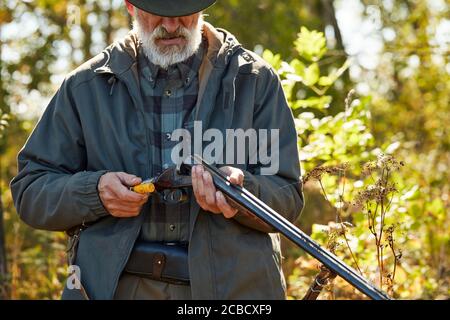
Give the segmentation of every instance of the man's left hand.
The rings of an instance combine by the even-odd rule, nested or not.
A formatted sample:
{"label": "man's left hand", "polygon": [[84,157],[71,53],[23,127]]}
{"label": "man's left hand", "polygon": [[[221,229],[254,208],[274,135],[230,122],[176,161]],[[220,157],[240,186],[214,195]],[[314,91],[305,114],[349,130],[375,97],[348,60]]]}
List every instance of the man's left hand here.
{"label": "man's left hand", "polygon": [[[202,209],[218,214],[222,214],[227,218],[231,218],[235,216],[238,210],[229,205],[223,193],[219,191],[215,188],[211,174],[200,165],[195,165],[192,169],[192,183],[194,194],[199,205]],[[243,186],[244,174],[240,169],[228,166],[225,166],[220,168],[228,177],[229,181],[233,184]]]}

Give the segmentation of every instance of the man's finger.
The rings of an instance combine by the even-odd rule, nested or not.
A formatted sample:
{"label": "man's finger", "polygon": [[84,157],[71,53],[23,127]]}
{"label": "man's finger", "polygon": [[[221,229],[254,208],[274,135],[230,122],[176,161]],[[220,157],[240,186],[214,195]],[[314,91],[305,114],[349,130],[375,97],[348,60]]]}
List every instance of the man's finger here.
{"label": "man's finger", "polygon": [[198,185],[197,170],[197,166],[193,166],[191,173],[192,186],[194,194],[197,195],[198,193]]}
{"label": "man's finger", "polygon": [[234,170],[236,171],[232,171],[229,177],[230,182],[234,184],[240,185],[242,186],[244,178],[243,174],[242,173],[240,170]]}
{"label": "man's finger", "polygon": [[130,174],[123,172],[118,172],[117,175],[121,182],[125,185],[129,187],[137,185],[141,183],[142,181],[142,179],[132,174]]}
{"label": "man's finger", "polygon": [[200,206],[200,204],[204,201],[200,193],[199,188],[199,184],[201,179],[199,177],[198,170],[198,166],[194,166],[192,172],[192,181],[193,191],[196,199]]}
{"label": "man's finger", "polygon": [[193,167],[192,176],[193,191],[194,191],[195,198],[197,202],[202,209],[206,211],[211,211],[207,203],[206,202],[203,192],[204,192],[204,187],[203,182],[202,173],[200,173],[200,165],[199,167],[198,165]]}
{"label": "man's finger", "polygon": [[119,203],[125,206],[141,206],[147,202],[149,197],[148,195],[141,195],[144,196],[144,197],[138,201],[134,201],[124,200],[121,198],[115,195],[114,194],[113,198],[108,198],[107,201],[112,202]]}
{"label": "man's finger", "polygon": [[196,172],[197,174],[197,196],[202,199],[206,198],[205,197],[205,190],[204,192],[205,187],[203,183],[203,173],[204,171],[202,167],[201,166],[197,166]]}
{"label": "man's finger", "polygon": [[141,202],[148,195],[141,194],[131,191],[126,187],[123,185],[118,185],[114,191],[118,198],[123,201],[132,202]]}
{"label": "man's finger", "polygon": [[220,167],[219,170],[223,172],[223,174],[224,172],[226,176],[229,176],[231,173],[231,167],[229,166],[222,166],[224,167]]}
{"label": "man's finger", "polygon": [[216,214],[220,214],[223,212],[216,206],[210,206],[205,203],[200,207],[204,210]]}
{"label": "man's finger", "polygon": [[203,182],[205,195],[205,199],[206,201],[209,206],[216,206],[216,201],[215,192],[216,190],[211,176],[209,172],[205,171],[204,170],[203,177]]}
{"label": "man's finger", "polygon": [[226,218],[231,218],[235,216],[238,211],[238,210],[230,206],[226,200],[226,199],[222,192],[218,191],[216,193],[216,199],[217,206]]}
{"label": "man's finger", "polygon": [[145,195],[145,197],[138,203],[142,206],[143,205],[148,201],[149,195]]}

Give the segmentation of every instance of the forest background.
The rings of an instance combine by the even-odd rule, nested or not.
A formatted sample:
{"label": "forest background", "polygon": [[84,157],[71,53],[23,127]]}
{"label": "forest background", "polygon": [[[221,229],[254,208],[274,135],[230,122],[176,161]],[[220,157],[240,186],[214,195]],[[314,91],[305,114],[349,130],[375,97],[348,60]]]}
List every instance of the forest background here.
{"label": "forest background", "polygon": [[[450,157],[450,32],[449,5],[443,0],[220,0],[206,12],[206,20],[233,33],[243,45],[264,57],[278,71],[296,121],[306,204],[297,225],[375,284],[397,299],[446,299],[450,298],[449,233],[450,185],[449,181]],[[65,234],[32,229],[20,221],[12,202],[9,183],[17,171],[16,156],[52,96],[68,72],[98,53],[129,30],[131,21],[121,0],[41,0],[31,1],[1,0],[0,13],[0,299],[59,299],[67,275]],[[302,299],[318,271],[318,262],[285,240],[283,241],[284,267],[290,299]],[[321,295],[319,299],[359,299],[365,297],[340,279],[335,279]]]}

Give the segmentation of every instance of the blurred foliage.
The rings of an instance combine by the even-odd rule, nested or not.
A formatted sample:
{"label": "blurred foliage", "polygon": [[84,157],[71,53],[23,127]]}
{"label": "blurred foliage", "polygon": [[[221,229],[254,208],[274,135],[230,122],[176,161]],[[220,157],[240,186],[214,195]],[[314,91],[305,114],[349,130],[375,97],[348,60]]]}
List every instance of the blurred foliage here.
{"label": "blurred foliage", "polygon": [[[342,111],[335,114],[328,112],[332,97],[326,94],[328,87],[333,85],[347,65],[339,66],[329,74],[322,75],[316,63],[326,55],[325,38],[319,33],[302,28],[294,45],[299,55],[289,62],[283,61],[280,55],[265,50],[263,57],[273,65],[281,77],[288,100],[296,116],[296,123],[300,146],[300,156],[303,166],[306,195],[320,191],[331,209],[335,219],[325,224],[313,224],[311,236],[324,246],[332,247],[336,254],[362,273],[366,277],[396,298],[445,298],[449,296],[449,197],[448,167],[450,163],[446,140],[450,136],[439,131],[447,131],[449,87],[448,73],[438,74],[432,79],[434,86],[445,87],[444,94],[436,94],[431,107],[444,118],[436,120],[434,116],[428,118],[421,109],[413,113],[405,109],[404,100],[409,95],[408,103],[418,103],[410,98],[422,96],[421,92],[411,97],[411,91],[406,91],[396,100],[379,102],[385,96],[374,90],[373,96],[352,100],[348,97]],[[311,277],[318,273],[318,264],[308,256],[304,256],[301,251],[286,243],[288,252],[285,270],[288,275],[289,293],[292,298],[302,298],[311,282]],[[338,279],[323,296],[330,298],[364,298],[356,290]],[[431,135],[427,127],[420,126],[410,130],[406,127],[408,116],[414,123],[419,118],[440,124],[439,130]],[[298,99],[296,93],[305,87],[316,93],[306,99]],[[423,75],[417,74],[413,81],[410,76],[403,80],[409,84],[423,81]],[[401,164],[406,165],[399,173],[400,165],[392,154],[402,159]],[[397,104],[396,114],[390,109],[392,104]],[[427,139],[426,147],[416,141]],[[438,174],[434,165],[440,166],[443,172]],[[382,115],[384,108],[389,109],[389,113]],[[409,141],[407,136],[417,140]]]}
{"label": "blurred foliage", "polygon": [[212,7],[205,12],[209,14],[207,20],[217,27],[223,27],[238,36],[239,41],[252,50],[259,44],[281,54],[286,57],[291,57],[296,54],[295,49],[290,45],[296,38],[297,33],[301,26],[307,26],[312,29],[316,29],[323,30],[327,25],[334,29],[335,34],[334,45],[338,50],[343,48],[340,32],[337,27],[333,4],[331,0],[314,1],[308,0],[300,2],[296,0],[275,1],[271,0],[227,0],[223,1],[219,1]]}
{"label": "blurred foliage", "polygon": [[[305,184],[306,206],[298,225],[324,246],[332,246],[337,255],[379,286],[381,273],[383,287],[397,298],[446,298],[450,297],[449,270],[449,194],[450,136],[448,131],[450,86],[448,53],[450,44],[440,45],[436,38],[443,22],[448,21],[448,4],[433,6],[427,1],[379,1],[361,0],[365,17],[373,21],[384,45],[376,68],[367,70],[351,61],[345,52],[332,0],[285,1],[263,0],[220,0],[207,11],[207,20],[234,33],[245,46],[258,52],[278,71],[296,122],[304,177],[311,177]],[[50,0],[28,1],[6,0],[0,8],[1,54],[0,76],[0,191],[4,229],[0,228],[0,238],[5,237],[8,274],[0,280],[0,294],[7,292],[8,298],[59,298],[66,274],[65,257],[65,234],[33,230],[21,222],[13,206],[8,184],[16,172],[16,156],[45,106],[67,72],[102,50],[107,45],[129,31],[130,19],[121,0]],[[386,195],[390,203],[384,214],[383,234],[378,244],[369,226],[368,212],[357,201],[363,193],[376,187],[383,171],[382,160],[392,156],[405,164],[383,181],[392,184],[392,192]],[[316,261],[288,242],[282,242],[285,258],[284,270],[288,280],[290,298],[302,298],[318,270]],[[364,298],[338,277],[320,298],[337,299]],[[390,282],[389,273],[393,273],[395,254],[389,251],[390,234],[401,257],[397,262],[394,280]],[[355,93],[346,98],[351,88],[363,85],[371,89],[363,95]],[[382,273],[377,253],[382,244],[385,251]],[[355,68],[360,71],[351,79],[348,68]],[[365,176],[367,165],[373,169],[372,175]]]}

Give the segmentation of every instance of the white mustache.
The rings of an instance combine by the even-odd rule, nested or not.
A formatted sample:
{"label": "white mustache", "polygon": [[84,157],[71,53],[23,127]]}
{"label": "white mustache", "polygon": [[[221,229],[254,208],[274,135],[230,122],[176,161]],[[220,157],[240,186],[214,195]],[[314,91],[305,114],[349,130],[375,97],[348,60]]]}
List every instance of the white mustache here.
{"label": "white mustache", "polygon": [[152,36],[156,39],[170,39],[177,38],[181,37],[186,39],[190,36],[190,32],[187,28],[183,27],[180,26],[175,32],[171,33],[169,33],[163,26],[159,26],[152,32]]}

